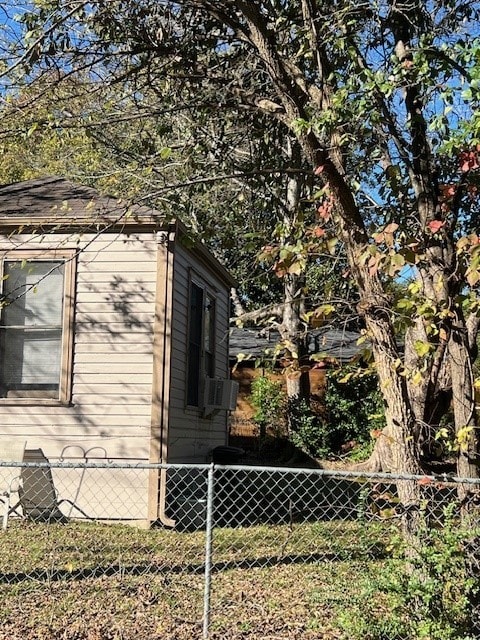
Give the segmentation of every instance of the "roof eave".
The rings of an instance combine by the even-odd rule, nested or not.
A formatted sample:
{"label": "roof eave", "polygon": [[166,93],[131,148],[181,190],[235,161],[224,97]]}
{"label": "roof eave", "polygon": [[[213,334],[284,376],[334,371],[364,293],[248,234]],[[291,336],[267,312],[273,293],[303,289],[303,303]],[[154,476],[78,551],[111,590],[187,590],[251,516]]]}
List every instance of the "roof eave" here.
{"label": "roof eave", "polygon": [[[238,282],[229,272],[212,254],[204,244],[199,241],[194,240],[192,248],[200,259],[215,273],[222,279],[225,284],[232,288],[236,288],[238,286]],[[179,219],[174,222],[176,226],[177,235],[181,242],[182,238],[191,238],[191,237],[187,228]]]}
{"label": "roof eave", "polygon": [[136,228],[148,231],[168,228],[168,224],[164,218],[154,216],[138,218],[130,217],[126,218],[122,217],[108,217],[104,216],[96,218],[83,218],[62,216],[62,218],[53,218],[50,216],[43,216],[32,218],[27,218],[24,216],[9,216],[7,217],[0,217],[0,231],[18,232],[47,231],[50,233],[62,233],[76,230],[115,231],[127,228],[129,229]]}

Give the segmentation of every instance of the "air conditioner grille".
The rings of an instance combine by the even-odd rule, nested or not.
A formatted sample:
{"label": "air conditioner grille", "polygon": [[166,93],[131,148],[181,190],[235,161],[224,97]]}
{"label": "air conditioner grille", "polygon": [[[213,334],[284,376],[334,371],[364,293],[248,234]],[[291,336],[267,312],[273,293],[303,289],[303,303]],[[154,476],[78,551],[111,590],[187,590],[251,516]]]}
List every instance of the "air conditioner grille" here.
{"label": "air conditioner grille", "polygon": [[207,378],[205,388],[205,402],[204,411],[206,416],[216,410],[235,410],[238,391],[238,383],[234,381],[226,379],[215,379]]}

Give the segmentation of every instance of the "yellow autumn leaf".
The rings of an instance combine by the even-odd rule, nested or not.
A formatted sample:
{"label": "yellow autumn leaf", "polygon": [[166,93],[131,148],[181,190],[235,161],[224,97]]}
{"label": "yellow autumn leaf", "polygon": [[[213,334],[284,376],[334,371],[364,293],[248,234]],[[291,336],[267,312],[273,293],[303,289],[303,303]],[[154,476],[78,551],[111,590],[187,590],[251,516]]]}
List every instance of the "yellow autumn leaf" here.
{"label": "yellow autumn leaf", "polygon": [[419,340],[415,340],[414,347],[415,351],[419,357],[424,357],[431,351],[432,347],[432,345],[428,342],[423,341]]}
{"label": "yellow autumn leaf", "polygon": [[457,433],[457,441],[461,450],[464,451],[468,448],[470,437],[473,430],[473,426],[465,426],[460,429]]}
{"label": "yellow autumn leaf", "polygon": [[420,385],[423,379],[423,374],[419,371],[417,370],[415,374],[412,376],[411,381],[414,385]]}

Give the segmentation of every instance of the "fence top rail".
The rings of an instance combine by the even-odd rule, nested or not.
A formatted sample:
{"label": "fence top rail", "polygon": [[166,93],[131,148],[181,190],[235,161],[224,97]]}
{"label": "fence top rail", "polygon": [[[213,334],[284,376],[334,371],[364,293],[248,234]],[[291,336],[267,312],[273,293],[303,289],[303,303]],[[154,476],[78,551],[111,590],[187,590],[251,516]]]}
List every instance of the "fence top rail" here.
{"label": "fence top rail", "polygon": [[413,480],[426,485],[430,483],[447,483],[480,485],[480,478],[463,478],[448,474],[438,474],[434,475],[420,474],[416,475],[403,473],[375,472],[341,470],[289,467],[278,467],[250,465],[226,465],[214,464],[215,469],[225,469],[239,471],[276,472],[280,472],[292,474],[307,474],[322,476],[326,476],[341,479],[357,479],[360,483],[361,481],[380,480],[391,481],[402,480],[406,481]]}
{"label": "fence top rail", "polygon": [[480,485],[480,478],[463,478],[447,474],[425,475],[416,475],[399,473],[350,471],[346,470],[320,469],[301,467],[281,467],[250,465],[225,465],[213,463],[196,464],[192,463],[167,463],[127,462],[115,460],[95,461],[75,460],[54,460],[43,462],[32,462],[4,461],[0,460],[0,468],[39,468],[62,469],[110,469],[155,470],[177,470],[186,469],[204,471],[211,469],[216,470],[237,472],[306,475],[320,476],[341,479],[351,479],[359,482],[382,481],[390,482],[395,481],[416,481],[424,485],[431,483],[441,483]]}
{"label": "fence top rail", "polygon": [[137,462],[133,463],[107,460],[94,462],[82,460],[73,461],[57,460],[46,461],[42,462],[10,461],[4,461],[0,460],[0,468],[42,468],[59,469],[63,468],[68,469],[123,469],[146,470],[177,469],[188,469],[209,470],[213,465],[213,463],[197,464],[185,463],[171,464],[159,463]]}

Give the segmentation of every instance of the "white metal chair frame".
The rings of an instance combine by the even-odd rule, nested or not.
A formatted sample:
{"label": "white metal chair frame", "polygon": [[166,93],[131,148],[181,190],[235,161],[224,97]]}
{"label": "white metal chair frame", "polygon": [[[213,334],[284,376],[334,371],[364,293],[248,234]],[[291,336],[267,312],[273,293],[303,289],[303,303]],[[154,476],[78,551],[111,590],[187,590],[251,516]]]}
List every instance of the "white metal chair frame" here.
{"label": "white metal chair frame", "polygon": [[[26,441],[12,440],[7,441],[0,441],[0,460],[4,462],[15,462],[20,463],[24,461],[24,457],[26,445]],[[18,502],[13,506],[11,505],[12,494],[18,493],[21,485],[21,473],[10,480],[7,489],[0,494],[4,503],[4,507],[2,521],[2,530],[7,530],[9,515],[16,510],[20,503]]]}

